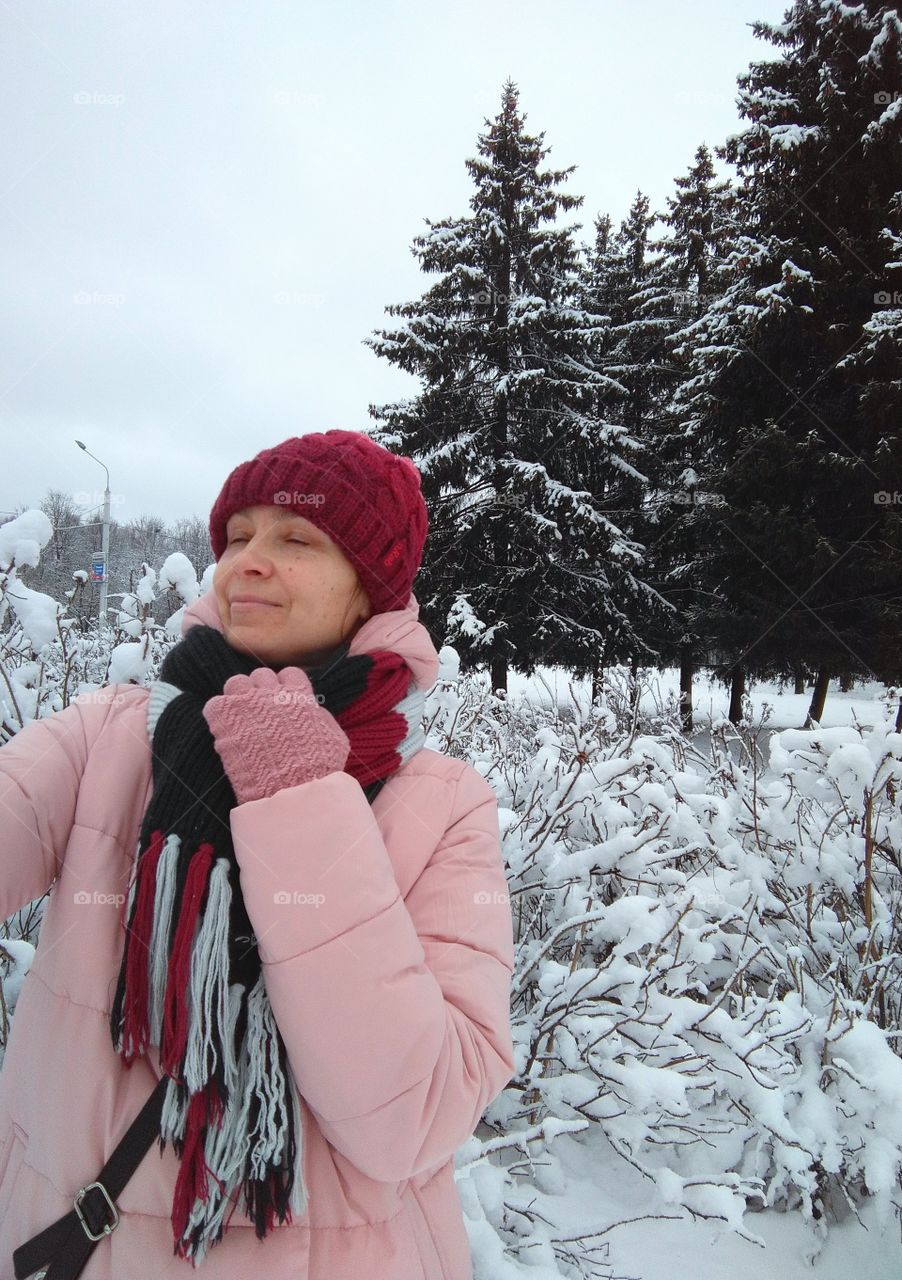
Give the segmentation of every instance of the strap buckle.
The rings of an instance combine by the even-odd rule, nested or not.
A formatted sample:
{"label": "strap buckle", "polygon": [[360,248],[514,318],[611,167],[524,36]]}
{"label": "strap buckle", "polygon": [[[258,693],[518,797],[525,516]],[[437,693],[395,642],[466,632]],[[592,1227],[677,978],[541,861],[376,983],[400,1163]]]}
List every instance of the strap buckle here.
{"label": "strap buckle", "polygon": [[[76,1194],[74,1200],[74,1208],[88,1239],[95,1242],[110,1234],[118,1226],[120,1219],[117,1209],[107,1190],[100,1181],[95,1181],[84,1186]],[[112,1215],[112,1221],[105,1224],[97,1235],[93,1232],[85,1217],[81,1207],[81,1201],[89,1191],[95,1188],[98,1189],[106,1203]]]}

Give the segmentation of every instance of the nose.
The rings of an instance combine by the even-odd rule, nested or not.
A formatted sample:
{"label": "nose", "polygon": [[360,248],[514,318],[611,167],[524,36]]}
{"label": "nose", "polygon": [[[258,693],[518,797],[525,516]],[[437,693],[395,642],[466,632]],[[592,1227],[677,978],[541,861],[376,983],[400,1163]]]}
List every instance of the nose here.
{"label": "nose", "polygon": [[232,569],[237,574],[256,573],[266,576],[272,571],[272,562],[267,549],[268,545],[261,531],[251,537],[249,541],[240,547],[232,563]]}

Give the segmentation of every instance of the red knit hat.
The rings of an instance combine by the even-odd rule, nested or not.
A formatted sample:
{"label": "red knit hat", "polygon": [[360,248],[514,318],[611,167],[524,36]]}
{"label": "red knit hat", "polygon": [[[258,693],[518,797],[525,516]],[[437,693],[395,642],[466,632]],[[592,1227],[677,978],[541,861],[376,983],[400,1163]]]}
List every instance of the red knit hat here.
{"label": "red knit hat", "polygon": [[420,474],[410,458],[392,453],[360,432],[334,429],[288,439],[236,467],[227,478],[210,514],[209,529],[214,558],[218,562],[227,545],[226,524],[232,514],[255,504],[274,504],[295,510],[337,543],[356,570],[376,614],[402,608],[408,603],[414,578],[419,567],[428,527],[428,514],[421,490]]}

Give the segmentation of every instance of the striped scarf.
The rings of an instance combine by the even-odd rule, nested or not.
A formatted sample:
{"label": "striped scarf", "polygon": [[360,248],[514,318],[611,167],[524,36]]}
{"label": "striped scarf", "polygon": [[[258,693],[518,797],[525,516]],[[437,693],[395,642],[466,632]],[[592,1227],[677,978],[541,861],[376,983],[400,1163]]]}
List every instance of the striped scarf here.
{"label": "striped scarf", "polygon": [[[174,1253],[198,1265],[222,1237],[242,1191],[244,1209],[261,1240],[276,1225],[306,1211],[307,1192],[303,1179],[303,1137],[297,1089],[266,991],[258,950],[242,896],[228,815],[237,802],[201,710],[233,674],[248,674],[263,663],[232,648],[216,628],[196,624],[168,654],[149,693],[147,724],[152,745],[153,791],[142,821],[134,871],[122,916],[126,939],[110,1021],[113,1045],[127,1066],[154,1044],[168,1081],[160,1125],[160,1151],[169,1140],[180,1162],[172,1206]],[[344,770],[358,780],[371,804],[389,777],[423,745],[423,696],[401,656],[386,649],[350,655],[345,641],[319,667],[305,668],[314,693],[347,734],[351,750]]]}

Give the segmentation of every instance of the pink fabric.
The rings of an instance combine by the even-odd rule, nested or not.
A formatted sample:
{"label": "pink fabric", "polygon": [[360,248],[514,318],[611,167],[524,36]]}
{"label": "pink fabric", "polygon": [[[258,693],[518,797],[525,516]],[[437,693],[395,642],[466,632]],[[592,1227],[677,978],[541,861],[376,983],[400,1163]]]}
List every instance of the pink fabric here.
{"label": "pink fabric", "polygon": [[[403,765],[370,806],[354,778],[335,772],[234,808],[231,829],[272,1006],[286,1045],[301,1099],[309,1212],[261,1242],[237,1209],[225,1238],[196,1273],[220,1280],[360,1280],[473,1280],[467,1236],[453,1174],[453,1156],[514,1073],[509,1011],[514,936],[493,791],[466,763],[423,749]],[[151,757],[146,731],[147,689],[115,684],[25,728],[0,751],[0,917],[41,896],[53,881],[34,964],[23,985],[0,1078],[0,1280],[13,1280],[12,1250],[69,1210],[76,1189],[94,1178],[159,1079],[158,1060],[143,1057],[127,1070],[113,1050],[107,1022],[122,948],[122,914],[141,818],[151,791]],[[171,1149],[153,1147],[119,1198],[121,1225],[92,1253],[82,1280],[120,1280],[141,1275],[168,1280],[195,1274],[189,1263],[173,1256],[169,1216],[178,1164]],[[371,617],[351,645],[397,648],[427,690],[437,674],[437,656],[412,599],[407,609]],[[219,617],[210,591],[186,611],[181,628]]]}
{"label": "pink fabric", "polygon": [[268,796],[281,789],[309,781],[344,767],[349,753],[349,739],[334,717],[316,701],[308,676],[301,668],[287,666],[277,673],[268,667],[257,668],[248,676],[237,674],[225,681],[222,695],[207,700],[202,713],[214,736],[214,744],[239,803]]}

